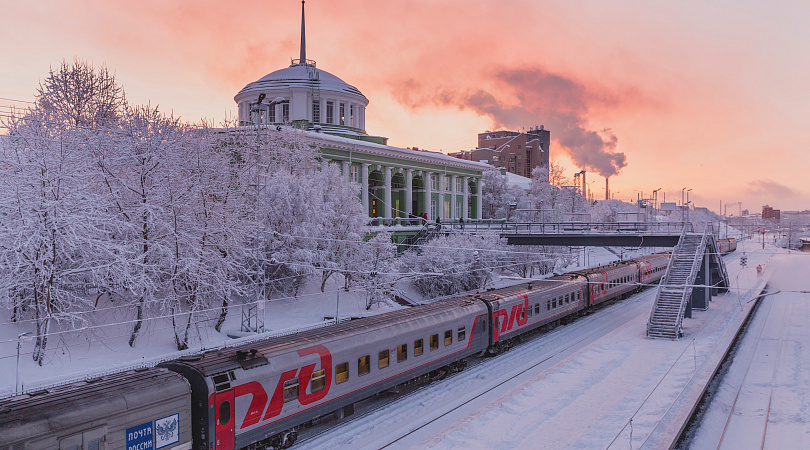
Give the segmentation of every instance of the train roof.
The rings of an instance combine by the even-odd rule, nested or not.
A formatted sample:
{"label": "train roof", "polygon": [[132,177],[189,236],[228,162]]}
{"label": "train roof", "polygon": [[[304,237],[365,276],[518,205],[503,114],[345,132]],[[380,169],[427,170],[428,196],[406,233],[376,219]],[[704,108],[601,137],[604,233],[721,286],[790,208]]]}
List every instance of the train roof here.
{"label": "train roof", "polygon": [[417,321],[429,320],[433,317],[442,317],[459,316],[469,313],[469,308],[484,307],[468,298],[449,298],[432,303],[340,323],[335,325],[318,328],[283,336],[272,337],[265,340],[221,350],[213,351],[191,357],[181,358],[180,362],[193,367],[204,376],[210,376],[240,367],[246,369],[267,363],[265,358],[275,354],[287,353],[318,344],[327,344],[331,341],[354,338],[364,334],[386,329],[394,332],[396,327],[414,327]]}
{"label": "train roof", "polygon": [[190,393],[190,387],[187,381],[180,375],[161,368],[146,368],[112,374],[31,392],[0,400],[0,444],[30,437],[30,433],[42,433],[44,429],[59,432],[87,421],[106,419],[110,411],[134,410],[140,407]]}

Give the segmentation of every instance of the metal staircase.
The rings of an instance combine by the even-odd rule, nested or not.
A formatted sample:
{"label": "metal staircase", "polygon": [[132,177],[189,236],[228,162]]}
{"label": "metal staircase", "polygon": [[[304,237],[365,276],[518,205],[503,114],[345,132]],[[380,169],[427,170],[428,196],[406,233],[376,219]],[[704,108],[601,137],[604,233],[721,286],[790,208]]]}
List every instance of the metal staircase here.
{"label": "metal staircase", "polygon": [[687,233],[685,228],[682,234],[680,240],[674,251],[665,276],[659,285],[654,305],[647,326],[647,338],[670,339],[675,340],[682,336],[682,323],[687,304],[691,297],[696,277],[703,261],[708,242],[711,237],[708,228],[702,233]]}
{"label": "metal staircase", "polygon": [[434,226],[426,224],[415,235],[407,237],[397,245],[398,255],[410,249],[415,248],[418,250],[421,245],[439,235],[441,232],[437,231]]}

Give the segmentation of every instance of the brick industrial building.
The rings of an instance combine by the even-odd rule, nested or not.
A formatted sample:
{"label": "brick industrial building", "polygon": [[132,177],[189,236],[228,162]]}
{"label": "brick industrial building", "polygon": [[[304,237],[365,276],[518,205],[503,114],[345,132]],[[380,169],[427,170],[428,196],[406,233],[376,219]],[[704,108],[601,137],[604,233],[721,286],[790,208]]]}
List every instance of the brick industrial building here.
{"label": "brick industrial building", "polygon": [[525,132],[505,131],[492,131],[478,134],[478,147],[473,150],[464,150],[462,151],[448,154],[460,159],[487,163],[499,168],[504,168],[509,172],[530,178],[532,170],[538,166],[549,167],[550,130],[545,130],[543,125]]}

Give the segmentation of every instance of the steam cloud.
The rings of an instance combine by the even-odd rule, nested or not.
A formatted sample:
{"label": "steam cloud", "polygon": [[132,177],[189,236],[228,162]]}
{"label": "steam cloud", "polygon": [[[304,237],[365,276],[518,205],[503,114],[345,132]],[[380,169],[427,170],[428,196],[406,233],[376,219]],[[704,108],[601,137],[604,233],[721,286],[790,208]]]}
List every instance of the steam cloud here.
{"label": "steam cloud", "polygon": [[618,106],[621,102],[619,96],[610,93],[594,92],[574,80],[548,72],[541,68],[507,69],[496,71],[491,80],[495,86],[490,90],[481,89],[465,92],[435,91],[427,98],[415,99],[412,89],[419,87],[419,82],[407,79],[396,91],[400,102],[416,107],[426,100],[443,105],[454,105],[462,109],[467,108],[492,119],[496,128],[515,129],[522,127],[542,124],[552,132],[551,136],[563,150],[568,152],[574,162],[582,167],[606,177],[618,174],[621,169],[627,165],[625,153],[615,151],[619,140],[609,129],[595,130],[588,128],[588,116],[593,107],[608,108]]}

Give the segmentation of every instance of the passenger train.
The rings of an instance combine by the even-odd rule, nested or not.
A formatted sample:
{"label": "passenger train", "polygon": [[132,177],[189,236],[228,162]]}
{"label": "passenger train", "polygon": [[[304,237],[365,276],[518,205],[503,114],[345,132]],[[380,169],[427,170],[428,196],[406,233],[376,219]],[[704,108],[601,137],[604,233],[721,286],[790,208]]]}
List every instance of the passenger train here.
{"label": "passenger train", "polygon": [[297,432],[317,418],[330,414],[351,415],[356,402],[408,382],[440,378],[451,372],[463,370],[470,356],[501,353],[532,330],[570,318],[599,304],[628,295],[663,278],[670,256],[665,252],[483,292],[469,293],[419,306],[224,349],[162,363],[156,367],[133,370],[33,392],[0,400],[0,450],[36,449],[81,450],[121,449],[218,450],[288,448],[297,440]]}

